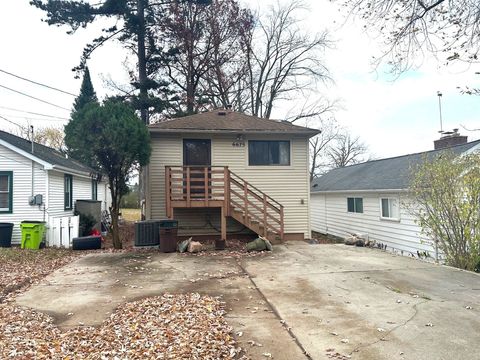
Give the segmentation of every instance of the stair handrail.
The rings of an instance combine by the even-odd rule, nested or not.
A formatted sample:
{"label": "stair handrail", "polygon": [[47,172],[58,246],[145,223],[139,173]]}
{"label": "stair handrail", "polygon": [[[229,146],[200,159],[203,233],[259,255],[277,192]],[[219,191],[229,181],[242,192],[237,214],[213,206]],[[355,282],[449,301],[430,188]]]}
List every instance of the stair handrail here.
{"label": "stair handrail", "polygon": [[230,169],[230,176],[232,175],[237,178],[242,182],[246,181],[249,187],[254,189],[261,194],[260,198],[261,197],[264,195],[272,202],[278,205],[278,209],[276,210],[280,210],[281,207],[283,207],[283,205],[273,198],[244,179],[232,171]]}
{"label": "stair handrail", "polygon": [[[277,230],[282,241],[284,237],[284,206],[264,192],[248,182],[244,179],[230,170],[229,173],[229,201],[230,205],[242,205],[244,212],[244,220],[247,224],[249,213],[248,205],[250,205],[263,213],[263,219],[259,218],[263,221],[264,236],[267,236],[269,229]],[[244,203],[241,204],[231,199],[231,192],[235,193],[237,197],[241,197],[242,193],[243,189],[243,199]],[[253,194],[256,199],[262,206],[256,205],[253,201],[248,199],[248,195],[249,193]],[[280,219],[278,220],[269,213],[267,208],[273,209],[278,215]],[[239,193],[230,189],[233,182],[240,190]],[[278,228],[270,223],[268,217],[278,222],[279,228]],[[260,217],[255,215],[256,219]]]}

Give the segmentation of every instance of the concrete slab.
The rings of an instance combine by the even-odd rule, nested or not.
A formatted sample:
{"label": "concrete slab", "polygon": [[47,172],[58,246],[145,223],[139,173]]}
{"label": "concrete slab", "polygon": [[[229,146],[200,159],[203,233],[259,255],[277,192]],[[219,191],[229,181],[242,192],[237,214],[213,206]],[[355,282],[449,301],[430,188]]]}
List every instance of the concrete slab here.
{"label": "concrete slab", "polygon": [[475,274],[389,254],[378,250],[332,245],[287,244],[284,248],[277,247],[277,259],[267,259],[260,261],[253,259],[244,260],[242,264],[262,292],[272,304],[313,359],[324,359],[332,351],[358,359],[479,359],[478,342],[480,338],[480,277]]}
{"label": "concrete slab", "polygon": [[280,321],[233,258],[179,255],[181,254],[141,253],[109,254],[102,253],[87,256],[57,271],[19,297],[17,303],[25,307],[35,303],[35,308],[52,316],[58,326],[65,328],[83,325],[99,326],[120,304],[141,298],[169,293],[185,293],[194,292],[222,297],[226,304],[228,322],[235,330],[235,334],[241,332],[242,336],[236,335],[238,343],[251,359],[264,358],[263,353],[271,353],[275,359],[302,359],[302,350],[292,340],[291,336],[283,329]]}
{"label": "concrete slab", "polygon": [[389,254],[379,250],[333,245],[309,245],[305,243],[289,243],[275,247],[274,253],[266,256],[237,260],[232,258],[151,253],[98,254],[85,257],[59,270],[18,298],[18,304],[28,306],[35,302],[37,309],[51,314],[61,328],[80,324],[99,325],[119,304],[144,297],[169,293],[195,292],[223,297],[228,311],[227,319],[237,332],[244,333],[236,339],[252,359],[264,358],[263,353],[271,353],[275,359],[327,359],[337,352],[355,359],[478,359],[478,341],[480,337],[480,277],[475,274]]}

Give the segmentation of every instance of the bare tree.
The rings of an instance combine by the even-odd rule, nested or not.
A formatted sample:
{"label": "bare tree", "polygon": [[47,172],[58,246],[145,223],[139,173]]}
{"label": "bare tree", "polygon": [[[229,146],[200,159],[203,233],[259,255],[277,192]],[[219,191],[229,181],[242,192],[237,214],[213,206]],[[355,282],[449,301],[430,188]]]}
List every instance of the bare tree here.
{"label": "bare tree", "polygon": [[473,0],[450,1],[442,0],[408,0],[404,1],[386,0],[341,0],[341,2],[366,21],[365,28],[376,31],[385,38],[385,42],[388,48],[386,54],[395,71],[400,72],[409,68],[420,57],[426,52],[432,53],[448,62],[454,60],[460,60],[468,62],[474,62],[478,60],[478,47],[480,39],[480,8],[477,1]]}
{"label": "bare tree", "polygon": [[320,127],[322,132],[316,136],[310,139],[310,180],[311,180],[327,171],[330,165],[330,160],[328,155],[330,150],[330,147],[334,141],[339,135],[340,130],[335,120],[331,118],[325,121],[322,121]]}
{"label": "bare tree", "polygon": [[326,32],[312,35],[308,32],[301,29],[301,22],[298,17],[298,13],[306,8],[298,1],[293,1],[285,6],[277,5],[271,8],[267,16],[259,19],[257,30],[245,44],[247,72],[242,88],[245,92],[245,109],[253,115],[265,118],[270,118],[275,102],[281,100],[289,100],[307,91],[315,88],[317,83],[329,79],[328,72],[322,61],[322,53],[330,44]]}
{"label": "bare tree", "polygon": [[62,129],[56,127],[50,126],[52,127],[46,127],[36,128],[34,132],[34,141],[38,143],[55,149],[60,151],[65,150],[64,133]]}
{"label": "bare tree", "polygon": [[361,141],[359,137],[352,137],[348,132],[344,132],[337,135],[328,150],[328,156],[330,160],[330,163],[333,168],[343,167],[367,160],[366,154],[367,156],[368,147]]}

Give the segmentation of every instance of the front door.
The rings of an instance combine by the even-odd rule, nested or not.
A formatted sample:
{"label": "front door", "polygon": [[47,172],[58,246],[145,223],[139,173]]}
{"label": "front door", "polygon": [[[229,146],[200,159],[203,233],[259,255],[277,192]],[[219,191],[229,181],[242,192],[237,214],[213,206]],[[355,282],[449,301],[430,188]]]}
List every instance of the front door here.
{"label": "front door", "polygon": [[183,162],[184,166],[211,166],[211,139],[184,139],[183,144]]}
{"label": "front door", "polygon": [[[190,171],[190,193],[192,198],[202,199],[209,197],[210,189],[205,191],[206,185],[209,189],[210,181],[205,185],[205,168],[207,168],[207,178],[210,179],[211,175],[209,172],[211,163],[211,139],[184,139],[183,144],[183,162],[184,166],[191,166]],[[187,186],[188,180],[185,178],[185,192],[187,192]]]}

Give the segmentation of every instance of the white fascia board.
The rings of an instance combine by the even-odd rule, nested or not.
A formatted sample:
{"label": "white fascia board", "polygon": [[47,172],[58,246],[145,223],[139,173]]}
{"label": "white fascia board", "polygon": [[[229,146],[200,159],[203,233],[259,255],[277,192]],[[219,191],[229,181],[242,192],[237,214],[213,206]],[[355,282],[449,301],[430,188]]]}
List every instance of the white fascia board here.
{"label": "white fascia board", "polygon": [[87,178],[91,178],[91,173],[78,170],[76,170],[64,167],[57,165],[53,165],[52,169],[50,170],[55,170],[64,173],[72,174],[77,176]]}
{"label": "white fascia board", "polygon": [[25,157],[43,166],[45,170],[51,170],[53,169],[53,165],[37,157],[33,154],[20,149],[5,141],[0,139],[0,145],[2,145],[7,148]]}

